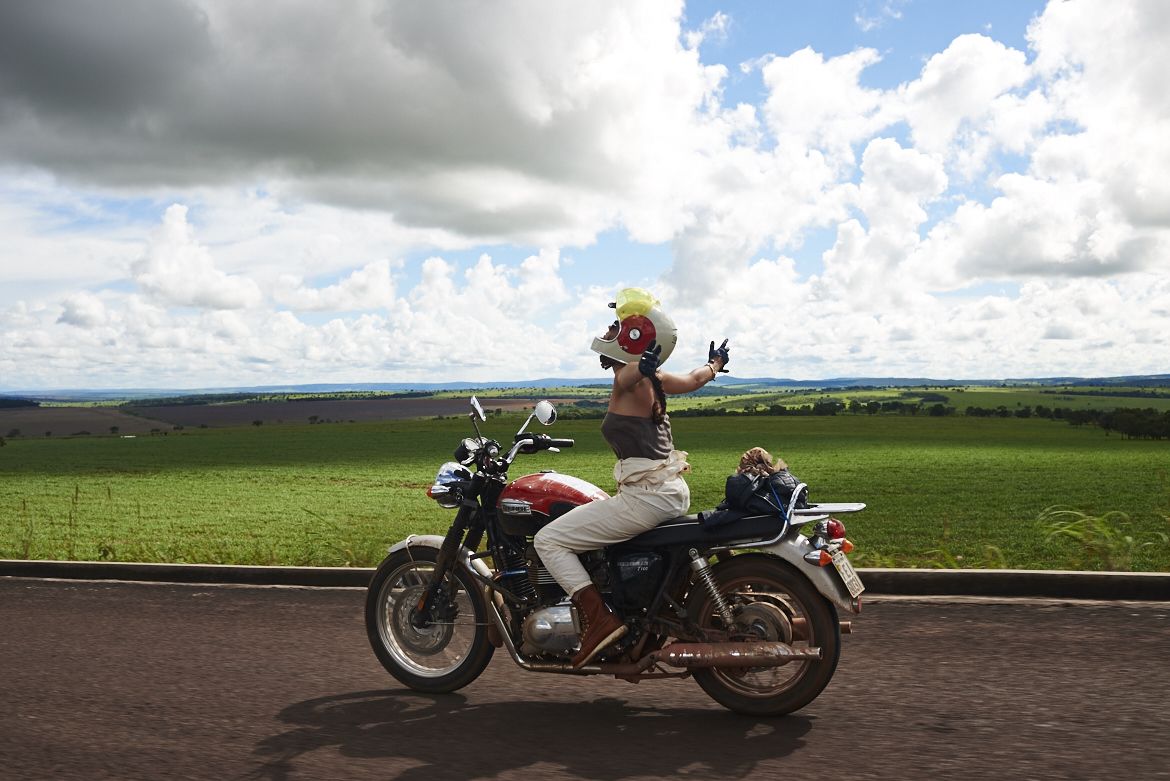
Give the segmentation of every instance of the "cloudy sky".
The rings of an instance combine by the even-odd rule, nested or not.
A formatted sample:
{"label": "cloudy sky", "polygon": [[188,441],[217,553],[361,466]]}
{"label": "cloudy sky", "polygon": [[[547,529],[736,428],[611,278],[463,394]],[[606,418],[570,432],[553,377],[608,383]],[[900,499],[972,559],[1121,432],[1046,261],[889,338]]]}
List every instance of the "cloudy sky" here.
{"label": "cloudy sky", "polygon": [[588,341],[608,323],[607,301],[624,285],[650,287],[680,326],[680,345],[667,368],[701,363],[709,340],[730,337],[734,374],[809,379],[855,376],[977,378],[1170,373],[1170,5],[1162,0],[981,0],[836,0],[816,3],[518,0],[391,0],[235,2],[231,0],[44,0],[3,4],[0,23],[0,389],[198,387],[320,382],[495,380],[601,376]]}

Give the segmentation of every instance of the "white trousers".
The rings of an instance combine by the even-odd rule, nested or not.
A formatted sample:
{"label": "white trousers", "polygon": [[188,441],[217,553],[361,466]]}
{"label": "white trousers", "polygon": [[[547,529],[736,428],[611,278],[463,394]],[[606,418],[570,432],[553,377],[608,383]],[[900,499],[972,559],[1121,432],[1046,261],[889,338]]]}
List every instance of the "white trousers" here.
{"label": "white trousers", "polygon": [[625,541],[665,521],[684,514],[690,506],[690,490],[681,474],[689,468],[685,461],[686,452],[675,451],[670,458],[660,461],[645,459],[623,459],[614,468],[619,490],[614,496],[579,506],[542,528],[535,536],[534,545],[545,567],[569,596],[592,583],[577,554]]}

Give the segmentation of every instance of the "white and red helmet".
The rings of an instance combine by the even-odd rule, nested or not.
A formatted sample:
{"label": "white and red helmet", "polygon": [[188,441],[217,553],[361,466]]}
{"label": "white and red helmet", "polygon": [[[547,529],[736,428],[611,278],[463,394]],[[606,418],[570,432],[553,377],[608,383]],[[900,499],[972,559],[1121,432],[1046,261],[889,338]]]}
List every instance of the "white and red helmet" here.
{"label": "white and red helmet", "polygon": [[673,351],[677,342],[677,329],[673,321],[662,309],[659,301],[647,291],[639,288],[627,288],[619,291],[615,303],[611,304],[617,311],[618,332],[612,338],[600,337],[594,339],[590,348],[601,355],[623,364],[638,362],[642,354],[652,342],[661,347],[659,364],[664,363]]}

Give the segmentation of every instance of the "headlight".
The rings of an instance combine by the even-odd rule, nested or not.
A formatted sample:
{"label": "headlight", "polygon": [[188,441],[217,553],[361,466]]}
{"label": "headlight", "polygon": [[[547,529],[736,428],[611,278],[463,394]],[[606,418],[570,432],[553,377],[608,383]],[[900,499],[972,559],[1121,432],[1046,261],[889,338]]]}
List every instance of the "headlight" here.
{"label": "headlight", "polygon": [[427,494],[442,506],[450,509],[458,506],[462,498],[461,494],[457,491],[453,491],[453,484],[471,478],[471,473],[460,464],[455,462],[446,462],[439,469],[432,486],[428,489]]}

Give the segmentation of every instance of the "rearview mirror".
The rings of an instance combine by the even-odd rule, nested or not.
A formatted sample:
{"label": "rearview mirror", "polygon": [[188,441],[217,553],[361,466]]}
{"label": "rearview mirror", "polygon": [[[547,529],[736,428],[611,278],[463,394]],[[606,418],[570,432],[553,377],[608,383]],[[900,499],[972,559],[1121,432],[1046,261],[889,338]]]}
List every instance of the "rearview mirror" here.
{"label": "rearview mirror", "polygon": [[476,396],[472,396],[470,400],[470,404],[474,412],[478,417],[480,421],[486,421],[486,415]]}
{"label": "rearview mirror", "polygon": [[541,400],[535,406],[534,415],[540,423],[547,426],[555,422],[557,415],[556,410],[553,404],[546,400]]}

